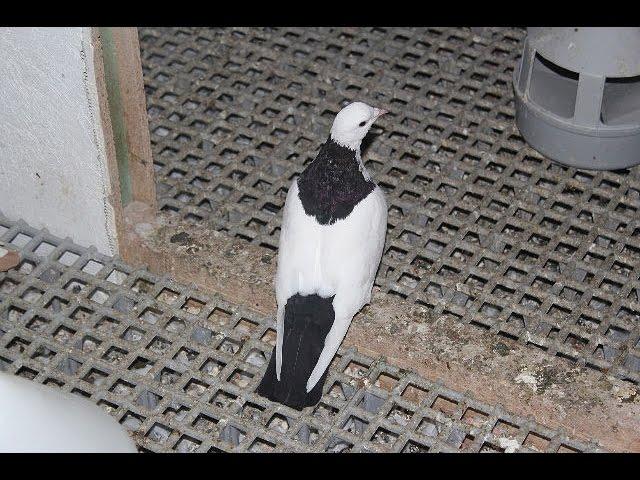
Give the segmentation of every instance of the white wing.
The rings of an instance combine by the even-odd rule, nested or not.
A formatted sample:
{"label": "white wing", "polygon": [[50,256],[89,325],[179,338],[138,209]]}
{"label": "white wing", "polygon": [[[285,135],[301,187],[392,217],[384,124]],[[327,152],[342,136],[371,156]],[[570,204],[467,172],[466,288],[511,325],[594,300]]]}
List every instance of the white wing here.
{"label": "white wing", "polygon": [[297,181],[293,181],[285,203],[279,249],[276,279],[277,314],[276,373],[280,380],[284,315],[284,308],[289,297],[298,293],[302,295],[317,294],[324,297],[335,296],[333,303],[335,318],[317,363],[307,383],[307,391],[311,390],[325,371],[340,345],[355,314],[370,300],[371,290],[384,245],[387,220],[387,208],[383,193],[378,187],[356,206],[348,217],[331,225],[319,225],[314,217],[306,215],[299,199]]}

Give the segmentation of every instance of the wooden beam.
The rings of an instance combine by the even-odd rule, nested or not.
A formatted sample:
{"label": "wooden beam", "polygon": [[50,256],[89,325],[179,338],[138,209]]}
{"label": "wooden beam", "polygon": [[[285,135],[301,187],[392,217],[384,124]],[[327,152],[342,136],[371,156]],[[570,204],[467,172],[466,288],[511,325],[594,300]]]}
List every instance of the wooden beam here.
{"label": "wooden beam", "polygon": [[116,152],[122,203],[124,206],[133,201],[145,203],[155,209],[156,204],[155,183],[144,87],[137,30],[134,26],[123,28],[99,27],[99,31],[102,43],[104,72],[110,113],[112,130]]}
{"label": "wooden beam", "polygon": [[125,226],[123,219],[123,209],[131,202],[143,203],[150,211],[156,212],[155,181],[141,62],[137,29],[133,27],[120,28],[102,27],[93,27],[92,32],[94,47],[96,81],[98,90],[101,119],[105,140],[112,191],[110,202],[113,206],[116,214],[116,224],[118,243],[118,253],[127,261],[127,254],[131,249],[126,245]]}

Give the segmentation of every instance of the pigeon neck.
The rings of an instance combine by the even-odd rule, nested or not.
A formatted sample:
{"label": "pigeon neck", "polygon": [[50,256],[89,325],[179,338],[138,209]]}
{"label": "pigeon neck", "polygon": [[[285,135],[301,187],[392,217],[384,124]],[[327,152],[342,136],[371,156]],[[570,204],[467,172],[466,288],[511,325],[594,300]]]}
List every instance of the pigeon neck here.
{"label": "pigeon neck", "polygon": [[335,131],[332,129],[330,136],[330,139],[339,145],[348,149],[357,152],[360,156],[360,149],[362,138],[352,138],[348,136]]}
{"label": "pigeon neck", "polygon": [[299,196],[306,214],[315,217],[318,222],[323,225],[331,225],[337,220],[346,218],[360,201],[364,199],[375,187],[375,183],[371,181],[361,162],[359,150],[354,150],[344,146],[330,138],[322,146],[316,158],[303,172],[298,180]]}

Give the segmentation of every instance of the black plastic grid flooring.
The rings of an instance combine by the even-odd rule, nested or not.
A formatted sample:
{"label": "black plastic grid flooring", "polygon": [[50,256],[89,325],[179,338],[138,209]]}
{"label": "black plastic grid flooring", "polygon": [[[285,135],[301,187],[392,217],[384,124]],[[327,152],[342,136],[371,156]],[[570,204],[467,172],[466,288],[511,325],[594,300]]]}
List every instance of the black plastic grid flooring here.
{"label": "black plastic grid flooring", "polygon": [[22,260],[18,267],[0,275],[0,369],[87,398],[104,408],[128,429],[142,451],[170,452],[269,451],[346,452],[350,451],[441,452],[469,452],[536,451],[555,452],[600,451],[596,445],[580,443],[531,419],[512,416],[500,406],[488,405],[403,370],[343,348],[331,365],[322,400],[317,406],[298,411],[271,402],[252,393],[263,374],[275,340],[274,319],[262,317],[240,305],[229,304],[216,297],[205,298],[195,290],[140,269],[135,270],[118,260],[29,227],[26,223],[9,221],[0,214],[0,240],[21,251]]}
{"label": "black plastic grid flooring", "polygon": [[613,172],[588,172],[552,164],[525,144],[515,125],[511,80],[525,32],[507,28],[394,28],[168,29],[142,28],[140,36],[159,202],[162,211],[195,222],[208,221],[211,227],[271,250],[277,249],[281,211],[290,181],[314,158],[317,148],[326,139],[333,116],[346,101],[361,100],[389,110],[362,157],[386,195],[390,209],[386,250],[376,282],[384,291],[431,308],[436,313],[513,339],[575,363],[606,372],[636,384],[640,384],[640,180],[637,168]]}

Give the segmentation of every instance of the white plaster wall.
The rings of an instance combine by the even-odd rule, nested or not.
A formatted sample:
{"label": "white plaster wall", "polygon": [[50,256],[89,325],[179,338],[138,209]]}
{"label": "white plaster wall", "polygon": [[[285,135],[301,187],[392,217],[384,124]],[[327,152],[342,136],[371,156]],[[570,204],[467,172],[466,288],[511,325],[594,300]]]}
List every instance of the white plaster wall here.
{"label": "white plaster wall", "polygon": [[95,82],[91,30],[87,28],[0,28],[0,211],[13,220],[21,218],[34,227],[47,229],[56,236],[67,237],[84,246],[94,245],[100,252],[110,255],[117,253],[116,233],[113,209],[107,200],[110,190],[108,178],[105,147]]}

